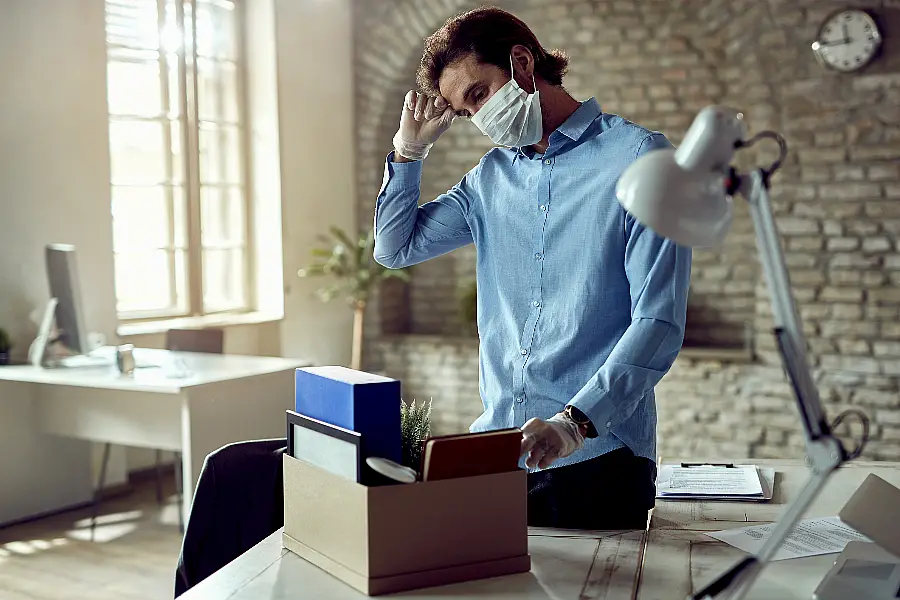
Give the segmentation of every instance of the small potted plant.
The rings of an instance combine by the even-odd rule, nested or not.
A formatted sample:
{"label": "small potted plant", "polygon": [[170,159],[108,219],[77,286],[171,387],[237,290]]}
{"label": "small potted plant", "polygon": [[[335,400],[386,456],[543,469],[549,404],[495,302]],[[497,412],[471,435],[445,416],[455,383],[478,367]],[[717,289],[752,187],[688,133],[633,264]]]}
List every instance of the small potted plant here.
{"label": "small potted plant", "polygon": [[0,328],[0,365],[8,365],[10,358],[9,354],[12,346],[9,335],[5,329]]}
{"label": "small potted plant", "polygon": [[421,402],[417,407],[415,399],[409,405],[401,400],[401,422],[402,456],[401,463],[406,466],[418,471],[420,467],[421,455],[423,442],[430,434],[430,420],[432,408],[432,402]]}

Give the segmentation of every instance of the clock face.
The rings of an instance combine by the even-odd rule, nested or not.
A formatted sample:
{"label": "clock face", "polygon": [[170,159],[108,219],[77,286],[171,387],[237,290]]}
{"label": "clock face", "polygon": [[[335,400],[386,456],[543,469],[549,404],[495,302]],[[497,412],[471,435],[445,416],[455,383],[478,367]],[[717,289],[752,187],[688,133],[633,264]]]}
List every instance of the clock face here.
{"label": "clock face", "polygon": [[862,10],[850,9],[835,13],[828,18],[821,27],[817,41],[813,43],[812,48],[820,60],[828,66],[840,71],[849,72],[863,67],[873,58],[881,43],[881,35],[872,17]]}

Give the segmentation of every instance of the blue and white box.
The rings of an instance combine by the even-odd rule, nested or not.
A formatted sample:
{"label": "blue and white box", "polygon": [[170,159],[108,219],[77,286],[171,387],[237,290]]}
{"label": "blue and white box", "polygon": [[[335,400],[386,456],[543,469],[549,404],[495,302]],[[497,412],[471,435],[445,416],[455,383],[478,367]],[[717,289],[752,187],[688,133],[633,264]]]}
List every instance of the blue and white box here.
{"label": "blue and white box", "polygon": [[338,366],[322,366],[295,369],[295,411],[299,414],[357,432],[361,435],[361,449],[363,460],[368,457],[382,457],[399,462],[401,458],[401,382],[395,379]]}

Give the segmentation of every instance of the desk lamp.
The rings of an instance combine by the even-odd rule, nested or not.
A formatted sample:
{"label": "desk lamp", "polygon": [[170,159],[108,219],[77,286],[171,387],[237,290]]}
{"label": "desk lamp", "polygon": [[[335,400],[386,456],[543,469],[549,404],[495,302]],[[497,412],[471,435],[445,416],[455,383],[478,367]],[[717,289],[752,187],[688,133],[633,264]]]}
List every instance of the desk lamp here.
{"label": "desk lamp", "polygon": [[[617,184],[617,199],[624,208],[645,226],[680,245],[692,247],[709,247],[719,245],[726,236],[732,221],[732,197],[738,193],[748,201],[756,236],[757,248],[768,286],[774,319],[774,333],[785,370],[793,389],[803,427],[810,477],[795,500],[787,506],[766,542],[755,555],[745,558],[690,598],[696,600],[718,598],[741,599],[821,491],[831,473],[843,463],[860,455],[868,437],[868,420],[865,414],[853,409],[841,413],[832,424],[828,423],[807,360],[807,346],[792,293],[768,193],[771,178],[787,154],[786,141],[776,132],[763,132],[747,141],[743,114],[727,107],[711,106],[699,112],[678,148],[652,151],[638,159],[626,169]],[[738,173],[730,164],[735,152],[765,138],[777,141],[781,155],[770,167],[757,169],[747,174]],[[862,439],[852,451],[848,451],[831,430],[852,413],[863,426]]]}

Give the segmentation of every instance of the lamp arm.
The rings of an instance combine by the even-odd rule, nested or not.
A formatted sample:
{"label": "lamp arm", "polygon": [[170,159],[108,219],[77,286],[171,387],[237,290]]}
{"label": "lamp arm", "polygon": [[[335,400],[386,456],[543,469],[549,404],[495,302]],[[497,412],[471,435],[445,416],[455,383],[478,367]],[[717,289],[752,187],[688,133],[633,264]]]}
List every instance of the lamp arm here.
{"label": "lamp arm", "polygon": [[734,600],[741,600],[766,565],[775,555],[809,507],[816,499],[830,476],[846,459],[844,448],[831,432],[806,358],[806,342],[792,293],[778,233],[767,191],[767,175],[761,170],[741,178],[739,190],[748,200],[756,234],[757,245],[772,305],[776,337],[784,365],[793,387],[802,420],[811,475],[796,499],[791,502],[778,520],[770,536],[755,555],[744,559],[727,572],[692,596],[690,600],[706,600],[722,596]]}
{"label": "lamp arm", "polygon": [[755,171],[741,178],[740,193],[747,198],[756,235],[757,247],[771,301],[774,320],[774,332],[780,348],[787,372],[795,391],[808,442],[831,433],[818,393],[809,368],[806,353],[807,345],[794,299],[775,221],[768,194],[766,176],[762,171]]}

